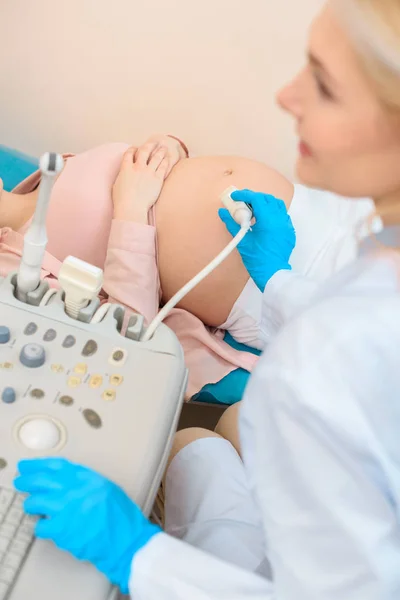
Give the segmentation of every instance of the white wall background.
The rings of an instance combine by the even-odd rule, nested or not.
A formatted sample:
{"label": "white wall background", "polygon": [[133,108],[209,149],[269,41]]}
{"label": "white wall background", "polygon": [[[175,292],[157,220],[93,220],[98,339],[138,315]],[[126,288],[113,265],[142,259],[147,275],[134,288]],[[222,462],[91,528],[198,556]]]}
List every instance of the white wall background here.
{"label": "white wall background", "polygon": [[274,100],[275,91],[293,75],[303,61],[307,26],[321,4],[318,0],[0,0],[0,143],[34,154],[49,150],[76,152],[107,141],[141,142],[150,133],[161,131],[170,132],[182,137],[196,154],[239,154],[265,161],[291,176],[296,149],[292,121],[277,109]]}

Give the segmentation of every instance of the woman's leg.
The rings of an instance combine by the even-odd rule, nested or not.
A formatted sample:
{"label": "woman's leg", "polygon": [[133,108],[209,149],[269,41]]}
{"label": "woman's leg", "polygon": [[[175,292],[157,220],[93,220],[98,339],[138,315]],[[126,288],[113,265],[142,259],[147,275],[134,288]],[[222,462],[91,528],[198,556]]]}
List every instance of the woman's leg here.
{"label": "woman's leg", "polygon": [[240,401],[230,407],[223,413],[215,429],[215,433],[222,437],[230,442],[240,456],[241,456],[240,440],[239,437],[238,420],[240,405]]}

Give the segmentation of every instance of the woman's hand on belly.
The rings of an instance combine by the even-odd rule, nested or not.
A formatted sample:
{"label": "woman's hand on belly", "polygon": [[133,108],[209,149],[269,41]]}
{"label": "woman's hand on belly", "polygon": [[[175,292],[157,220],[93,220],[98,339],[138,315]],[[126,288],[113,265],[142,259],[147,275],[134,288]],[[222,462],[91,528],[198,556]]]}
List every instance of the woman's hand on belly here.
{"label": "woman's hand on belly", "polygon": [[153,147],[151,154],[154,154],[158,150],[162,148],[165,149],[168,160],[168,167],[166,175],[167,178],[173,168],[180,160],[188,157],[188,152],[177,138],[163,134],[155,134],[146,141],[146,145],[152,143]]}
{"label": "woman's hand on belly", "polygon": [[166,150],[161,147],[154,153],[154,144],[148,143],[138,148],[131,147],[125,152],[119,173],[113,187],[112,194],[114,209],[114,219],[129,221],[148,224],[148,212],[158,199],[167,175],[169,162]]}

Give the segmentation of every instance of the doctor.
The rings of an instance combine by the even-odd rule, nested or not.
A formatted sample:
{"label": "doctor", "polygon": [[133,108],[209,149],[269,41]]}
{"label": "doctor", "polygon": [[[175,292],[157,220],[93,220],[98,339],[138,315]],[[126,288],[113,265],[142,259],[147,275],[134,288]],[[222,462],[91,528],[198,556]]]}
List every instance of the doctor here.
{"label": "doctor", "polygon": [[[263,328],[269,343],[248,386],[240,416],[240,426],[245,482],[236,477],[235,486],[247,486],[260,540],[249,544],[249,552],[259,545],[271,570],[257,569],[217,552],[206,552],[206,542],[198,548],[161,532],[115,484],[86,468],[57,458],[21,462],[15,488],[29,495],[24,506],[28,513],[49,517],[38,521],[36,533],[83,560],[88,560],[132,598],[161,600],[232,599],[295,600],[394,600],[400,598],[400,255],[375,244],[365,249],[361,259],[318,289],[289,270],[288,261],[294,242],[293,228],[281,202],[273,198],[249,192],[238,192],[235,199],[251,202],[257,222],[239,249],[248,271],[264,294]],[[400,3],[396,0],[331,0],[312,27],[307,66],[280,95],[280,103],[295,116],[300,139],[298,173],[307,184],[349,196],[372,196],[386,227],[382,235],[396,234],[400,219]],[[216,529],[224,515],[234,530],[235,520],[227,511],[214,521]],[[233,234],[236,227],[223,210],[220,216]],[[232,476],[228,467],[218,475],[219,482]],[[245,543],[239,534],[232,537],[231,547]],[[176,459],[196,442],[182,448],[168,468],[172,469]],[[197,447],[196,462],[202,461],[201,445]],[[193,463],[193,487],[196,479],[196,463]]]}

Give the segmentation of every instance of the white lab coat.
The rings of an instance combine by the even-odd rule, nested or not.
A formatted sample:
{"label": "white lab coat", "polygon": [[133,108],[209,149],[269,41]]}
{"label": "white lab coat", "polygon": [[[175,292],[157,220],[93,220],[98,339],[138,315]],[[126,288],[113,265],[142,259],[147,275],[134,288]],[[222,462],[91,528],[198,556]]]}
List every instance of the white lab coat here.
{"label": "white lab coat", "polygon": [[400,257],[379,256],[360,260],[317,289],[310,283],[290,272],[278,272],[269,282],[264,294],[264,333],[270,344],[261,358],[247,388],[240,419],[242,447],[245,465],[264,527],[266,555],[272,567],[273,582],[224,562],[163,533],[154,537],[134,558],[130,583],[131,595],[135,600],[397,600],[400,596]]}

